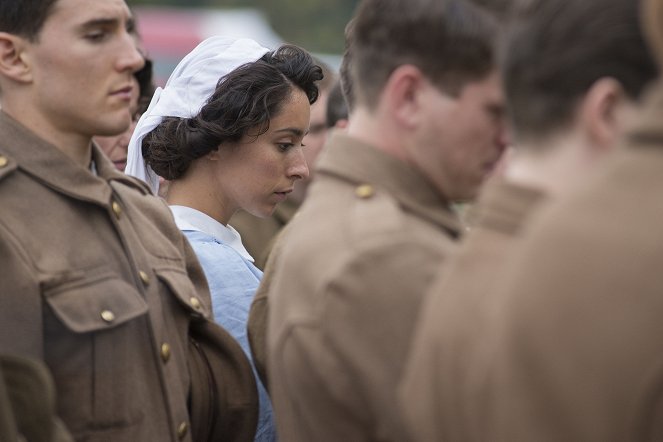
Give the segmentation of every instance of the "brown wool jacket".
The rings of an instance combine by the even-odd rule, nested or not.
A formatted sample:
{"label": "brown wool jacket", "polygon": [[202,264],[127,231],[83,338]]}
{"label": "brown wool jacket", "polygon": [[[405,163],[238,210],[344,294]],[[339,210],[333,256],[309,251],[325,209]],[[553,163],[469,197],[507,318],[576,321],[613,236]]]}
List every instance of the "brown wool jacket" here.
{"label": "brown wool jacket", "polygon": [[204,275],[190,247],[175,225],[165,203],[151,195],[144,184],[117,171],[95,145],[91,152],[97,175],[76,165],[58,149],[37,137],[4,113],[0,113],[0,261],[2,268],[0,283],[0,353],[13,353],[44,361],[52,373],[57,391],[56,411],[76,440],[95,441],[191,441],[191,435],[187,404],[190,382],[187,360],[188,332],[191,321],[209,316],[210,297]]}
{"label": "brown wool jacket", "polygon": [[423,294],[453,247],[460,232],[459,222],[440,195],[412,168],[344,134],[336,134],[329,142],[318,163],[316,177],[298,214],[290,223],[269,282],[268,374],[280,437],[286,441],[402,440],[403,428],[396,396],[396,390]]}
{"label": "brown wool jacket", "polygon": [[0,358],[0,440],[10,442],[25,440],[31,442],[70,442],[74,440],[55,414],[55,388],[48,368],[40,361],[31,358],[2,354]]}
{"label": "brown wool jacket", "polygon": [[269,292],[270,292],[275,269],[283,248],[286,241],[287,233],[290,229],[290,224],[284,226],[272,241],[273,245],[265,266],[265,269],[260,284],[252,302],[247,323],[247,333],[250,346],[253,363],[260,379],[267,391],[270,392],[269,379],[267,374],[268,354],[267,343],[269,312]]}
{"label": "brown wool jacket", "polygon": [[480,425],[492,429],[491,441],[663,441],[663,325],[663,228],[663,90],[660,85],[636,127],[627,137],[624,148],[615,153],[593,178],[574,195],[551,205],[531,226],[531,232],[514,262],[513,273],[500,288],[498,313],[486,331],[486,352],[491,362],[484,376],[484,386],[490,400],[490,412]]}
{"label": "brown wool jacket", "polygon": [[521,238],[527,222],[546,200],[545,195],[539,190],[503,181],[487,185],[479,201],[469,210],[473,228],[464,237],[457,251],[434,282],[423,306],[420,320],[413,340],[412,349],[402,387],[403,411],[408,421],[411,439],[415,441],[491,441],[490,434],[484,434],[481,427],[477,425],[479,409],[468,407],[468,403],[476,407],[481,401],[475,399],[476,374],[484,363],[481,352],[477,352],[483,339],[483,327],[492,313],[492,292],[503,276],[508,264],[508,258]]}

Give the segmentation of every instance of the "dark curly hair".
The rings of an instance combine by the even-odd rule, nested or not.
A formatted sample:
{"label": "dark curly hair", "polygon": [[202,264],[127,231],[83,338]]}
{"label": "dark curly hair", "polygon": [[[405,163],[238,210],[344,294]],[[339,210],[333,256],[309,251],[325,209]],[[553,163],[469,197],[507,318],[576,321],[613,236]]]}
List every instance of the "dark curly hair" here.
{"label": "dark curly hair", "polygon": [[269,52],[257,61],[240,66],[219,81],[213,94],[194,118],[167,117],[142,140],[142,154],[146,162],[158,175],[170,180],[177,179],[185,173],[192,161],[218,149],[223,142],[237,142],[251,131],[251,136],[258,137],[269,129],[270,120],[278,114],[295,86],[305,92],[311,105],[319,97],[316,82],[323,78],[322,71],[308,52],[294,45],[284,45],[274,51]]}

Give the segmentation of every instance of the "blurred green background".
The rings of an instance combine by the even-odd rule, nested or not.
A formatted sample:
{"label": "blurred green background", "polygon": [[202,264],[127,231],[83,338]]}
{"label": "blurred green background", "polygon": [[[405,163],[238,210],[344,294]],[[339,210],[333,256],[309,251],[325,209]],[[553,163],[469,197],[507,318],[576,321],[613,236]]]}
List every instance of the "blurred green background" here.
{"label": "blurred green background", "polygon": [[343,50],[343,31],[346,24],[352,15],[359,0],[157,0],[128,0],[127,3],[131,6],[147,5],[154,6],[165,6],[183,8],[255,8],[262,12],[275,32],[286,41],[299,45],[313,52],[333,54],[340,54]]}

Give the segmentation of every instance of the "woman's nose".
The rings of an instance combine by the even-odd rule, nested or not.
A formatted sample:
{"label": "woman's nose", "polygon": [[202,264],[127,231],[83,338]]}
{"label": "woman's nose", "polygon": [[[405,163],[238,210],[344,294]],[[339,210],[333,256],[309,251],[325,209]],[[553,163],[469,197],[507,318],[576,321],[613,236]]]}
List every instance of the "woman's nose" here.
{"label": "woman's nose", "polygon": [[288,170],[288,176],[294,179],[305,179],[309,177],[309,169],[305,158],[302,150],[299,148]]}

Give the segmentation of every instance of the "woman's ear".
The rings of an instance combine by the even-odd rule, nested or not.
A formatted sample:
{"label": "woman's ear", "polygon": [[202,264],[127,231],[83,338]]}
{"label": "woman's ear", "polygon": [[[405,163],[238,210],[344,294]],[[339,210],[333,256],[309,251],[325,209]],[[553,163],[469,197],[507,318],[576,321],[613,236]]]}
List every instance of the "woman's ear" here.
{"label": "woman's ear", "polygon": [[621,84],[615,79],[606,77],[598,80],[593,84],[585,95],[579,110],[581,121],[592,144],[601,148],[612,148],[623,131],[623,123],[620,118],[622,108],[627,104],[629,100]]}
{"label": "woman's ear", "polygon": [[218,148],[214,150],[212,150],[206,154],[205,153],[205,157],[207,160],[214,161],[218,161],[221,159],[220,156],[220,150],[222,150]]}
{"label": "woman's ear", "polygon": [[27,51],[28,45],[24,38],[5,32],[0,32],[0,74],[17,82],[26,83],[32,81],[32,75],[29,52]]}

